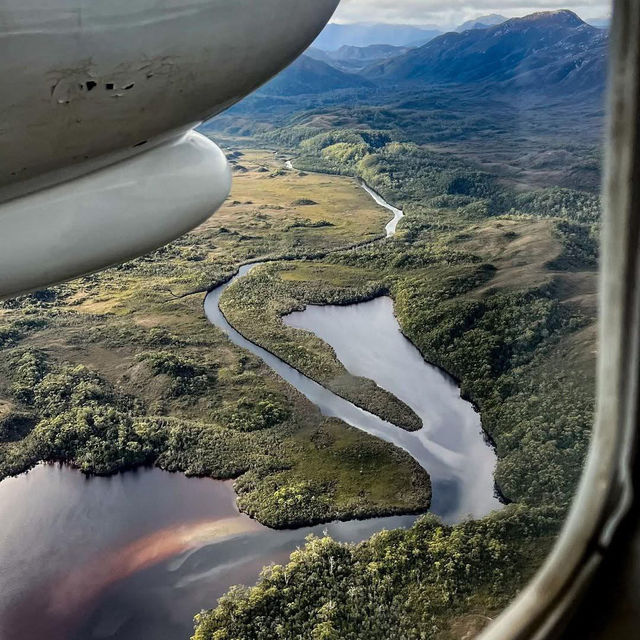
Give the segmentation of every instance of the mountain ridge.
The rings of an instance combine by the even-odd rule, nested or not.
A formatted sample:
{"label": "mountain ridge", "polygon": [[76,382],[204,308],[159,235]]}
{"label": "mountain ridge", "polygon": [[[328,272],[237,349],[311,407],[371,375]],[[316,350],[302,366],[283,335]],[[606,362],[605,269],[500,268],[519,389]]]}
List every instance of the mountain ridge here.
{"label": "mountain ridge", "polygon": [[342,45],[337,51],[326,51],[312,47],[306,51],[306,55],[315,59],[320,60],[345,72],[357,73],[372,64],[401,55],[409,50],[409,47],[403,47],[381,44],[383,45],[369,45],[365,47],[359,47],[351,45]]}
{"label": "mountain ridge", "polygon": [[519,18],[514,18],[493,27],[443,34],[425,45],[393,59],[377,63],[364,70],[363,75],[374,82],[396,83],[417,82],[428,84],[485,84],[508,89],[547,91],[565,91],[586,90],[604,87],[606,76],[606,54],[608,39],[607,33],[589,25],[568,9],[548,12],[540,12]]}
{"label": "mountain ridge", "polygon": [[316,39],[311,46],[327,51],[335,51],[344,45],[363,47],[374,45],[411,46],[424,43],[441,34],[441,30],[434,28],[409,25],[385,24],[381,23],[367,24],[362,23],[344,24],[330,23]]}
{"label": "mountain ridge", "polygon": [[509,20],[506,17],[499,14],[487,14],[474,19],[468,20],[455,28],[455,32],[461,32],[473,29],[483,29],[500,24]]}
{"label": "mountain ridge", "polygon": [[286,69],[259,90],[260,95],[281,96],[292,96],[308,94],[315,94],[343,89],[362,88],[374,88],[374,84],[362,76],[343,71],[328,63],[304,54]]}

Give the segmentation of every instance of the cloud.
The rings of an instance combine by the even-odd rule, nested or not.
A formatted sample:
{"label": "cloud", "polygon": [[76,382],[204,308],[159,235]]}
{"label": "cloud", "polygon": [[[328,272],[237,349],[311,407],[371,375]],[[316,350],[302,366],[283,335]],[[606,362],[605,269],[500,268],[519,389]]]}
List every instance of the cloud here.
{"label": "cloud", "polygon": [[436,24],[444,26],[456,25],[466,19],[489,13],[499,13],[509,17],[520,16],[542,10],[571,9],[584,18],[603,17],[610,14],[611,4],[610,0],[448,0],[444,2],[440,0],[342,0],[334,18],[335,22],[381,22],[411,24]]}

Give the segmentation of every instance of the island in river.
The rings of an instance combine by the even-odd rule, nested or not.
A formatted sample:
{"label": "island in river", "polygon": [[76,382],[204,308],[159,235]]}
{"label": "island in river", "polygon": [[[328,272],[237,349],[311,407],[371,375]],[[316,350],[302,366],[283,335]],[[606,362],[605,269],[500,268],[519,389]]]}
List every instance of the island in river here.
{"label": "island in river", "polygon": [[[399,240],[333,254],[332,250],[381,238],[390,217],[352,179],[283,169],[281,161],[268,152],[235,148],[231,153],[237,168],[235,191],[217,218],[168,248],[114,270],[6,303],[2,311],[2,439],[0,465],[3,475],[16,473],[40,460],[66,460],[86,472],[104,474],[149,463],[191,475],[234,479],[242,508],[273,528],[426,509],[429,498],[428,477],[407,453],[322,413],[251,354],[238,348],[207,323],[202,311],[202,295],[185,295],[229,280],[241,262],[282,257],[289,259],[258,270],[236,285],[247,286],[245,300],[262,299],[265,314],[252,329],[264,327],[266,335],[250,335],[248,319],[257,311],[229,293],[225,311],[235,328],[315,380],[339,382],[335,389],[374,416],[380,406],[388,410],[390,391],[362,379],[339,362],[333,349],[310,333],[283,346],[265,338],[270,329],[288,330],[281,317],[308,304],[358,302],[391,293],[401,327],[425,356],[460,377],[466,397],[483,398],[437,347],[438,341],[419,332],[447,321],[446,306],[463,301],[472,307],[493,286],[527,287],[546,278],[545,266],[531,247],[544,246],[545,259],[564,252],[553,221],[478,221],[450,215],[445,235],[425,243],[415,217],[401,222]],[[308,555],[294,555],[293,581],[303,581],[309,557],[327,560],[327,572],[337,559],[369,565],[395,558],[383,549],[399,549],[418,537],[425,549],[398,587],[412,607],[418,602],[406,589],[428,579],[430,625],[445,628],[471,605],[490,612],[499,609],[533,569],[554,533],[559,514],[533,515],[516,505],[497,517],[450,528],[427,519],[407,531],[406,539],[379,537],[376,546],[336,547],[323,539],[312,543]],[[139,636],[144,615],[116,606],[164,573],[177,577],[170,558],[106,584],[101,602],[82,600],[76,621],[87,638],[88,630],[112,638],[132,627]],[[550,334],[532,348],[540,353],[559,336],[565,350],[589,328],[556,315],[557,309],[534,297],[528,302],[540,313],[528,315]],[[227,605],[200,620],[199,638],[231,624],[225,611],[240,625],[237,637],[260,637],[236,615],[243,598],[238,590]],[[525,467],[492,431],[498,445],[499,463],[509,460],[500,483],[509,498],[527,501],[519,475]],[[216,556],[225,538],[194,552],[190,546],[179,548],[188,576],[234,555]],[[459,565],[436,576],[433,563],[437,542],[441,557],[450,557],[456,544],[462,544],[460,563],[473,551],[472,575],[463,590]],[[286,545],[275,555],[260,556],[246,573],[222,570],[229,582],[253,583],[262,560],[285,562],[292,547]],[[224,589],[214,574],[209,593],[201,580],[193,610],[213,605]],[[405,401],[398,401],[386,421],[410,427],[418,411]],[[353,567],[353,602],[376,601],[360,577],[360,565]],[[197,532],[218,516],[206,510],[186,516]],[[276,571],[265,576],[252,600],[259,603],[273,580],[288,579]],[[331,527],[338,540],[358,541],[394,521],[342,537]],[[313,629],[325,623],[322,600],[308,619]],[[501,574],[501,593],[489,593],[481,587]],[[523,302],[521,297],[509,304],[493,305],[493,318]],[[528,281],[514,279],[524,257],[529,259]],[[179,602],[180,588],[166,590],[161,597]],[[435,317],[426,319],[420,300],[429,301]],[[178,535],[179,544],[191,545],[199,536]],[[90,574],[102,577],[101,563],[89,563]],[[130,551],[130,541],[115,538],[116,548]],[[476,244],[464,234],[470,229],[483,239]],[[427,274],[430,288],[415,290]]]}

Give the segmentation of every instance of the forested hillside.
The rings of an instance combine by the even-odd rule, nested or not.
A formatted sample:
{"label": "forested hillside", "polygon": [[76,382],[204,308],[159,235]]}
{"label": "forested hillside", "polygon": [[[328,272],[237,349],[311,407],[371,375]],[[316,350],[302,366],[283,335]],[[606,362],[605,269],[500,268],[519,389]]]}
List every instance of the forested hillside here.
{"label": "forested hillside", "polygon": [[[395,240],[299,262],[276,263],[255,273],[223,299],[226,314],[239,329],[313,377],[307,362],[329,362],[336,356],[327,347],[300,336],[297,350],[292,332],[283,337],[280,316],[308,304],[349,303],[367,299],[374,290],[392,296],[402,330],[426,358],[459,379],[463,395],[475,402],[498,456],[495,484],[510,505],[495,515],[449,528],[428,516],[407,531],[385,532],[357,546],[338,544],[328,538],[313,540],[282,566],[267,568],[256,587],[233,589],[213,610],[198,617],[196,640],[260,638],[435,638],[471,638],[513,598],[543,559],[563,521],[579,477],[589,441],[593,409],[601,151],[607,34],[586,24],[572,12],[559,10],[440,36],[426,44],[369,66],[363,73],[378,90],[326,93],[319,98],[282,101],[251,100],[211,125],[220,134],[250,134],[254,143],[272,147],[293,160],[295,171],[351,176],[365,182],[406,213]],[[253,308],[250,301],[269,290],[269,304]]]}
{"label": "forested hillside", "polygon": [[[310,358],[332,358],[325,348],[305,342],[305,351],[292,350],[279,340],[280,316],[307,304],[348,303],[368,298],[375,289],[391,294],[402,329],[424,355],[460,380],[463,394],[474,401],[498,453],[497,487],[511,505],[501,513],[451,528],[427,517],[410,530],[381,534],[357,546],[340,545],[326,538],[312,541],[284,566],[267,569],[256,587],[232,590],[214,610],[199,617],[196,640],[255,638],[456,638],[478,630],[511,599],[542,560],[562,522],[581,470],[589,438],[593,408],[595,303],[599,203],[597,195],[585,190],[555,187],[523,191],[451,153],[400,140],[389,130],[348,128],[319,131],[314,127],[297,125],[264,133],[262,140],[291,151],[296,171],[358,176],[406,212],[397,239],[305,262],[277,263],[249,277],[223,300],[225,312],[236,327],[303,371]],[[263,311],[265,290],[278,313],[253,321],[250,300],[262,300],[257,310]]]}

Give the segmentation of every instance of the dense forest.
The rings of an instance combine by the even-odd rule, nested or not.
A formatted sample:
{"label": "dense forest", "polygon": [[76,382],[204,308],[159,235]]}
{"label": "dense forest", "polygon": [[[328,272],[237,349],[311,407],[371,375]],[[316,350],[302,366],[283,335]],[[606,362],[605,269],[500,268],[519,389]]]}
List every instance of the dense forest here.
{"label": "dense forest", "polygon": [[265,133],[264,141],[290,150],[296,171],[349,175],[365,181],[406,213],[396,239],[308,260],[267,265],[231,288],[221,302],[226,315],[235,327],[312,377],[329,385],[337,367],[332,351],[311,336],[283,327],[280,317],[307,304],[346,304],[390,294],[403,332],[426,357],[459,379],[463,395],[475,403],[499,457],[495,483],[510,506],[481,520],[448,527],[427,516],[409,530],[382,533],[359,545],[342,545],[327,538],[313,539],[285,565],[266,568],[256,587],[232,589],[213,610],[199,615],[194,639],[238,640],[248,638],[452,638],[475,632],[511,600],[544,557],[563,520],[579,476],[589,439],[593,409],[593,354],[599,201],[594,193],[560,187],[522,191],[457,157],[409,142],[396,141],[387,131],[348,129],[323,131],[299,125]]}
{"label": "dense forest", "polygon": [[305,548],[292,554],[289,564],[265,568],[257,586],[249,589],[237,587],[223,597],[215,610],[199,616],[194,640],[298,638],[333,640],[364,638],[383,640],[390,638],[416,639],[457,637],[449,632],[454,623],[462,623],[460,629],[478,628],[474,622],[508,603],[514,592],[531,574],[538,562],[538,555],[545,552],[554,527],[545,513],[515,507],[493,517],[465,523],[454,528],[444,526],[428,515],[407,531],[398,530],[379,533],[365,543],[356,546],[337,543],[328,537],[311,539]]}
{"label": "dense forest", "polygon": [[[476,158],[426,144],[407,127],[392,126],[394,111],[352,108],[344,126],[336,126],[336,113],[321,122],[293,115],[281,128],[261,127],[252,139],[230,140],[229,158],[236,172],[234,192],[213,221],[167,247],[110,271],[4,303],[0,311],[0,477],[20,473],[41,461],[70,463],[89,474],[108,474],[146,464],[201,477],[234,478],[239,508],[270,527],[283,528],[338,519],[427,511],[431,497],[429,477],[408,455],[338,421],[326,418],[252,356],[234,347],[202,315],[202,298],[205,291],[229,279],[241,264],[257,260],[270,262],[227,290],[221,305],[234,327],[339,394],[411,431],[419,427],[412,411],[368,380],[350,376],[322,341],[283,326],[281,316],[312,303],[351,303],[391,295],[401,329],[427,360],[456,376],[464,396],[474,402],[498,457],[495,484],[509,506],[489,517],[448,527],[425,515],[411,529],[382,533],[358,545],[339,544],[328,538],[313,539],[284,565],[266,568],[256,586],[232,589],[215,608],[197,616],[196,640],[264,638],[457,638],[477,631],[509,602],[543,559],[562,523],[584,460],[593,412],[595,303],[599,206],[594,190],[569,187],[564,174],[547,186],[525,185],[488,170]],[[405,211],[396,239],[381,241],[386,216],[354,181],[363,180]],[[588,157],[584,168],[590,172],[595,159]],[[290,156],[296,169],[285,168]]]}

